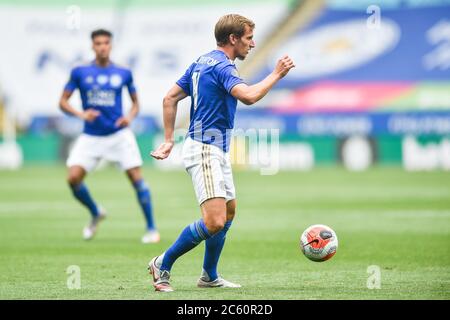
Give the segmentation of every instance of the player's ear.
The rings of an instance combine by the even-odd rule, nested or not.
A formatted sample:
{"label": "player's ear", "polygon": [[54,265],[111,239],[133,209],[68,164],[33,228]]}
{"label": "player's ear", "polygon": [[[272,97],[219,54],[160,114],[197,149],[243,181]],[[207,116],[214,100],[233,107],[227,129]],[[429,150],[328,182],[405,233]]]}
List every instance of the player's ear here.
{"label": "player's ear", "polygon": [[229,37],[229,43],[233,45],[235,45],[237,41],[237,39],[236,35],[232,34],[230,34]]}

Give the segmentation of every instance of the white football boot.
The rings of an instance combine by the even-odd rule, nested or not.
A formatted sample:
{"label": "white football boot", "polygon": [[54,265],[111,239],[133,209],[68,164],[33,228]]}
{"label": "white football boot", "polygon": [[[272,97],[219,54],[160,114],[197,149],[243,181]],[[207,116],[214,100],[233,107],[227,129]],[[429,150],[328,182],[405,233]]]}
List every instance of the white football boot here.
{"label": "white football boot", "polygon": [[143,244],[145,244],[158,243],[160,240],[160,235],[158,231],[156,230],[148,230],[143,236],[141,240]]}
{"label": "white football boot", "polygon": [[222,278],[222,277],[218,276],[218,278],[213,281],[210,281],[210,279],[207,273],[203,270],[201,276],[198,281],[196,285],[200,288],[240,288],[241,286],[240,284],[236,284]]}
{"label": "white football boot", "polygon": [[106,212],[104,208],[100,207],[99,208],[99,215],[91,220],[90,224],[86,226],[83,230],[83,239],[86,240],[91,240],[95,235],[97,231],[99,223],[106,218]]}
{"label": "white football boot", "polygon": [[158,260],[157,262],[158,257],[155,257],[149,262],[148,267],[149,272],[152,276],[153,280],[153,285],[155,289],[155,291],[160,292],[170,292],[174,291],[170,284],[170,275],[169,271],[165,270],[161,271],[160,268],[160,264],[158,267]]}

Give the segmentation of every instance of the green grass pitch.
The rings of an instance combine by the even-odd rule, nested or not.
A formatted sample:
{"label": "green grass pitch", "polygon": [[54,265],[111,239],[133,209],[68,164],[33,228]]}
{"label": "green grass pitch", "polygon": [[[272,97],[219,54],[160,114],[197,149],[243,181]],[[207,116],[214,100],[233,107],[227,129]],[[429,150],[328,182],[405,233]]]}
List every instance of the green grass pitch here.
{"label": "green grass pitch", "polygon": [[[322,168],[307,172],[287,172],[264,177],[255,172],[235,172],[238,201],[237,216],[229,233],[218,271],[228,279],[242,284],[242,289],[200,289],[195,286],[201,270],[204,244],[177,260],[171,273],[175,292],[164,294],[154,292],[146,268],[148,260],[163,251],[175,240],[182,228],[200,217],[189,175],[184,172],[167,172],[145,169],[145,178],[151,187],[157,224],[163,238],[158,245],[141,245],[144,223],[133,190],[123,174],[111,168],[95,172],[86,180],[95,199],[108,210],[109,216],[101,226],[97,236],[91,243],[81,240],[81,231],[88,219],[88,213],[73,199],[65,182],[65,167],[35,166],[16,172],[0,171],[0,299],[450,299],[450,174],[445,172],[407,173],[399,168],[375,168],[363,173],[351,173],[335,168]],[[332,260],[322,263],[311,262],[304,257],[299,248],[299,235],[308,226],[315,223],[327,224],[335,230],[339,239],[339,248]],[[80,267],[81,289],[68,289],[66,269],[73,264]],[[373,264],[380,268],[380,289],[367,289],[368,269]]]}

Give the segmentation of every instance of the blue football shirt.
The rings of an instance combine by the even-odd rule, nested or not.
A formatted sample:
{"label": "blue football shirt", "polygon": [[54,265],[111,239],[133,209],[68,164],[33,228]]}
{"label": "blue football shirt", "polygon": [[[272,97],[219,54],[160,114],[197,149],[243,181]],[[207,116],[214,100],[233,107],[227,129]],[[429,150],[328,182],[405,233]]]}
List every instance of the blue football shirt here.
{"label": "blue football shirt", "polygon": [[92,108],[99,111],[100,115],[92,122],[85,121],[83,133],[99,136],[108,135],[120,130],[124,127],[116,127],[115,122],[123,115],[122,104],[122,90],[125,85],[128,89],[129,93],[131,94],[136,92],[131,71],[130,70],[111,63],[108,66],[102,67],[93,62],[90,64],[76,67],[71,71],[70,78],[64,89],[64,90],[72,92],[76,89],[79,89],[82,102],[82,106],[84,110]]}
{"label": "blue football shirt", "polygon": [[176,82],[191,98],[190,123],[188,135],[193,139],[208,144],[212,144],[228,152],[231,139],[232,132],[237,103],[237,99],[231,95],[231,91],[234,86],[244,82],[240,77],[237,71],[235,64],[227,57],[223,51],[215,50],[202,56],[188,68],[184,75]]}

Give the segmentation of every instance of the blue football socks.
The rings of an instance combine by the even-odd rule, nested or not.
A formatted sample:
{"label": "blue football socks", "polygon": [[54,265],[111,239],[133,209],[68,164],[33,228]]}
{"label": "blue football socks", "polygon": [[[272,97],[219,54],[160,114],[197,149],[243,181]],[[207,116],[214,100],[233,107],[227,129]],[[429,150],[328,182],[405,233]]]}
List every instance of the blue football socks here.
{"label": "blue football socks", "polygon": [[203,267],[204,271],[209,275],[209,281],[213,281],[218,278],[217,269],[218,262],[226,239],[226,234],[232,224],[232,220],[227,221],[223,229],[219,232],[205,241],[205,253]]}
{"label": "blue football socks", "polygon": [[164,254],[160,270],[165,270],[170,271],[174,262],[182,255],[189,251],[195,247],[203,240],[211,238],[211,236],[204,223],[202,218],[186,227],[181,233],[179,237],[175,242]]}
{"label": "blue football socks", "polygon": [[150,191],[147,185],[143,179],[142,179],[133,183],[134,188],[135,188],[138,200],[146,220],[148,230],[153,230],[155,229],[155,225],[153,217],[153,213],[151,201]]}
{"label": "blue football socks", "polygon": [[77,185],[70,185],[71,188],[74,196],[77,199],[85,206],[88,208],[93,218],[97,217],[99,213],[98,207],[92,198],[90,194],[88,189],[84,183],[81,183]]}

